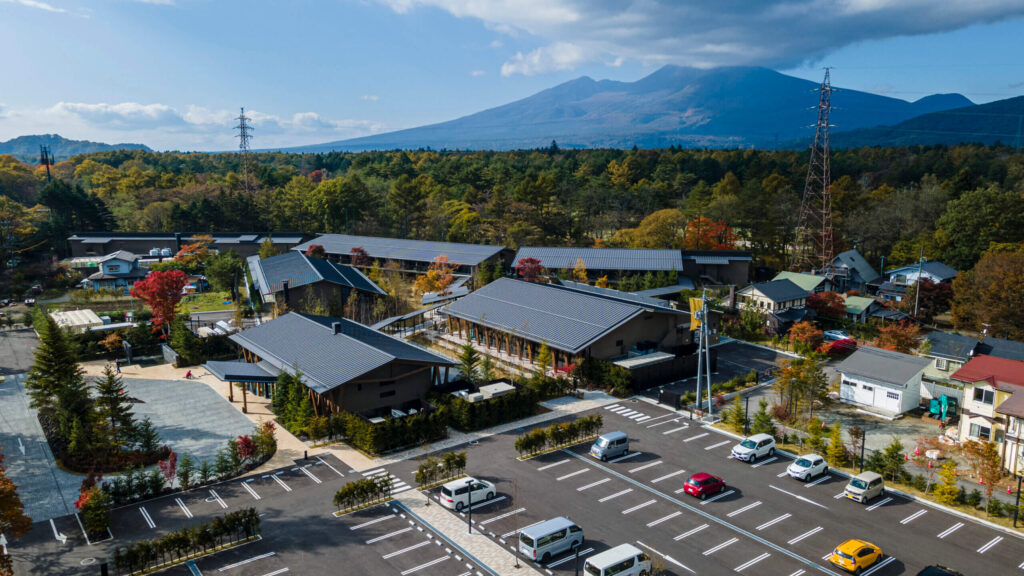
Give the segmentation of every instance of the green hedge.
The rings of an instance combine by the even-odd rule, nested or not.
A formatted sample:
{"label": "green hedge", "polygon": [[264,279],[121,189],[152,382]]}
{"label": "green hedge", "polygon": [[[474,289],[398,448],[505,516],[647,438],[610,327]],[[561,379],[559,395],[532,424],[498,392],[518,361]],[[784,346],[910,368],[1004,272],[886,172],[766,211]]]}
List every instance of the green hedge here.
{"label": "green hedge", "polygon": [[392,478],[387,474],[382,474],[372,478],[364,478],[344,485],[334,494],[333,501],[340,511],[383,500],[390,496],[393,485]]}
{"label": "green hedge", "polygon": [[435,396],[437,403],[444,403],[448,407],[449,422],[452,427],[464,432],[479,430],[533,415],[536,411],[539,394],[531,388],[521,388],[514,392],[499,397],[477,402],[469,402],[461,398],[447,394]]}
{"label": "green hedge", "polygon": [[374,424],[355,414],[343,413],[332,415],[328,420],[327,427],[331,436],[340,436],[353,446],[370,454],[379,454],[445,438],[447,434],[448,414],[445,406],[429,413],[420,413],[399,418],[386,418],[383,422]]}
{"label": "green hedge", "polygon": [[556,448],[575,443],[581,439],[597,434],[603,424],[603,420],[601,414],[594,414],[570,422],[555,424],[543,429],[539,428],[526,432],[515,441],[515,449],[522,455],[534,454],[549,448]]}

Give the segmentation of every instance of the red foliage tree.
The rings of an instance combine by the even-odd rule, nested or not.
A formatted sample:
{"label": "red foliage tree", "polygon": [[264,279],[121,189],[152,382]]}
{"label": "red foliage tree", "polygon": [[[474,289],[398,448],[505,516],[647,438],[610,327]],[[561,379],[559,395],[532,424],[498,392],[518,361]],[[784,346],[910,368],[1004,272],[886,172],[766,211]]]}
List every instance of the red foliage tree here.
{"label": "red foliage tree", "polygon": [[177,454],[171,450],[167,459],[158,461],[158,466],[161,473],[169,484],[172,483],[177,473]]}
{"label": "red foliage tree", "polygon": [[827,316],[835,318],[843,318],[846,309],[845,302],[842,296],[836,292],[830,291],[814,293],[807,299],[807,307],[811,309],[820,316]]}
{"label": "red foliage tree", "polygon": [[318,244],[310,245],[305,254],[308,257],[326,259],[326,252],[323,245]]}
{"label": "red foliage tree", "polygon": [[238,439],[237,449],[239,457],[244,461],[248,461],[254,457],[256,448],[254,442],[249,435],[240,435]]}
{"label": "red foliage tree", "polygon": [[317,184],[323,181],[324,174],[322,170],[318,169],[313,171],[309,174],[309,178],[312,183]]}
{"label": "red foliage tree", "polygon": [[353,247],[350,252],[350,262],[352,266],[359,267],[366,267],[371,265],[371,260],[365,249],[361,247]]}
{"label": "red foliage tree", "polygon": [[920,331],[920,327],[916,322],[904,321],[899,323],[893,323],[885,325],[879,328],[879,333],[874,343],[877,347],[904,353],[908,353],[912,350],[917,347],[917,341]]}
{"label": "red foliage tree", "polygon": [[795,345],[798,341],[804,344],[810,349],[816,348],[822,344],[823,338],[823,332],[807,321],[794,324],[789,331],[789,335],[790,343]]}
{"label": "red foliage tree", "polygon": [[520,259],[518,263],[514,268],[517,274],[524,280],[531,282],[535,282],[538,278],[543,268],[540,260],[535,258],[531,257]]}
{"label": "red foliage tree", "polygon": [[153,312],[154,333],[164,328],[164,335],[176,314],[178,305],[182,297],[182,290],[187,283],[187,275],[182,271],[176,270],[168,271],[152,271],[142,280],[136,282],[130,292],[132,296],[144,300]]}
{"label": "red foliage tree", "polygon": [[[953,288],[951,283],[935,283],[927,279],[922,279],[921,281],[910,286],[907,292],[898,305],[899,309],[909,314],[915,314],[915,303],[917,306],[917,319],[926,322],[931,322],[935,316],[949,310],[953,295]],[[917,298],[917,290],[920,290],[920,298]]]}
{"label": "red foliage tree", "polygon": [[724,221],[713,221],[705,217],[700,217],[688,223],[685,230],[683,244],[683,249],[704,250],[726,250],[734,248],[737,241],[737,236],[730,226]]}

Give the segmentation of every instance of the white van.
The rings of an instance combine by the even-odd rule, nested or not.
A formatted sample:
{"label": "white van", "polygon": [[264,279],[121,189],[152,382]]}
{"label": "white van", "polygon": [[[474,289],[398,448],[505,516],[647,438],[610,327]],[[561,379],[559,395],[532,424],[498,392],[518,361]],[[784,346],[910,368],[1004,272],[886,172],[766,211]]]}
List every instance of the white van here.
{"label": "white van", "polygon": [[437,499],[443,506],[460,511],[472,501],[473,504],[481,503],[494,497],[496,493],[495,485],[485,480],[479,480],[468,476],[443,484]]}
{"label": "white van", "polygon": [[591,576],[646,576],[650,574],[652,569],[652,563],[650,558],[638,548],[629,544],[623,544],[588,558],[584,565],[584,574]]}
{"label": "white van", "polygon": [[547,562],[554,556],[568,550],[574,549],[582,545],[584,540],[583,529],[565,517],[558,517],[527,528],[520,532],[519,541],[519,551],[528,558],[543,563]]}

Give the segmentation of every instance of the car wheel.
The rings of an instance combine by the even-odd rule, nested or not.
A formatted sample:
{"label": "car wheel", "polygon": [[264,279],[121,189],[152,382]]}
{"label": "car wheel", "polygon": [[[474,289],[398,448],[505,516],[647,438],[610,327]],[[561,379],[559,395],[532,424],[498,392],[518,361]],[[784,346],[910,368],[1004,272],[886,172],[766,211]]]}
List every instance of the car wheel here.
{"label": "car wheel", "polygon": [[600,457],[600,461],[605,462],[607,459],[608,458],[604,455],[603,455],[601,456]]}
{"label": "car wheel", "polygon": [[550,554],[549,552],[545,552],[541,558],[541,562],[542,564],[546,564],[550,559]]}
{"label": "car wheel", "polygon": [[707,496],[706,492],[701,492],[700,497],[701,501],[706,500]]}
{"label": "car wheel", "polygon": [[858,576],[860,575],[862,571],[861,567],[857,566],[859,567],[856,567],[853,573],[856,575],[854,576]]}
{"label": "car wheel", "polygon": [[802,479],[804,482],[808,482],[810,479],[810,475],[809,473],[802,478]]}
{"label": "car wheel", "polygon": [[726,490],[726,486],[724,482],[720,487],[719,492],[720,493],[724,492]]}
{"label": "car wheel", "polygon": [[646,570],[641,570],[640,575],[641,576],[649,576],[649,572]]}
{"label": "car wheel", "polygon": [[768,451],[768,456],[770,457],[774,456],[775,452],[775,450],[776,449],[772,448]]}
{"label": "car wheel", "polygon": [[464,508],[464,504],[461,502],[457,502],[455,507],[456,511],[460,511]]}
{"label": "car wheel", "polygon": [[821,474],[823,475],[827,474],[829,470],[828,466],[825,466],[822,471]]}
{"label": "car wheel", "polygon": [[485,500],[491,500],[496,495],[492,492],[488,492],[485,497]]}

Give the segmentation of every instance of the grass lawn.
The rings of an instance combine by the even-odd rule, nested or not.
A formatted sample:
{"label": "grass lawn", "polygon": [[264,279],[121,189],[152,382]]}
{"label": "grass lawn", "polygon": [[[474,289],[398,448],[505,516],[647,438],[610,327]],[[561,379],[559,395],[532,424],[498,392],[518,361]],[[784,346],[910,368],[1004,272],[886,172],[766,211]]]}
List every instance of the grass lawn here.
{"label": "grass lawn", "polygon": [[180,306],[182,311],[187,313],[194,312],[216,311],[225,310],[234,310],[234,305],[229,292],[204,292],[206,293],[187,295],[183,298]]}

